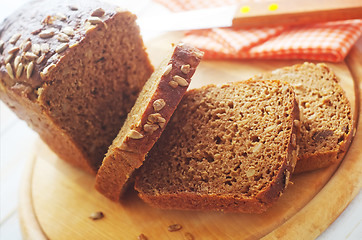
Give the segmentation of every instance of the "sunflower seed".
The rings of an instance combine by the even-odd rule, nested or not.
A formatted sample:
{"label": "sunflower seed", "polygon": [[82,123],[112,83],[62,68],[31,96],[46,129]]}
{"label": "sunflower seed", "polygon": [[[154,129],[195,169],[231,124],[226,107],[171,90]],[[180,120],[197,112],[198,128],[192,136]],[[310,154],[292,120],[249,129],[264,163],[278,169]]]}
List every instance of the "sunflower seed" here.
{"label": "sunflower seed", "polygon": [[151,124],[153,123],[157,123],[159,120],[159,118],[163,118],[162,117],[160,113],[153,113],[155,114],[150,114],[147,119]]}
{"label": "sunflower seed", "polygon": [[99,211],[97,212],[95,212],[90,215],[89,218],[93,220],[98,220],[103,218],[104,216],[103,212]]}
{"label": "sunflower seed", "polygon": [[21,36],[20,32],[19,34],[18,32],[17,34],[15,34],[11,37],[9,41],[11,44],[15,44],[19,39]]}
{"label": "sunflower seed", "polygon": [[16,74],[16,78],[18,78],[22,75],[23,69],[24,67],[22,63],[18,63],[20,64],[17,66]]}
{"label": "sunflower seed", "polygon": [[181,72],[185,74],[188,74],[190,71],[190,65],[188,64],[186,65],[182,65],[181,68]]}
{"label": "sunflower seed", "polygon": [[12,59],[14,55],[13,54],[9,54],[5,59],[5,64],[9,63]]}
{"label": "sunflower seed", "polygon": [[41,48],[39,44],[32,44],[32,51],[35,55],[39,55]]}
{"label": "sunflower seed", "polygon": [[55,52],[56,50],[56,53],[60,53],[66,50],[69,46],[69,44],[67,43],[65,43],[60,45],[56,48]]}
{"label": "sunflower seed", "polygon": [[17,67],[21,61],[21,56],[17,56],[14,60],[14,68],[17,69]]}
{"label": "sunflower seed", "polygon": [[49,15],[47,16],[46,16],[44,20],[43,19],[42,23],[48,25],[52,25],[54,21],[56,18]]}
{"label": "sunflower seed", "polygon": [[57,36],[58,41],[61,42],[69,42],[69,38],[68,35],[67,35],[63,33],[59,33]]}
{"label": "sunflower seed", "polygon": [[49,44],[45,43],[44,43],[40,45],[40,50],[42,54],[45,54],[49,52],[50,48]]}
{"label": "sunflower seed", "polygon": [[61,21],[65,21],[67,19],[66,15],[65,15],[61,13],[58,13],[54,16]]}
{"label": "sunflower seed", "polygon": [[19,46],[20,49],[23,49],[25,44],[29,41],[30,41],[30,38],[27,38],[26,40],[25,38]]}
{"label": "sunflower seed", "polygon": [[27,42],[23,44],[25,45],[22,46],[23,53],[24,52],[28,51],[31,47],[31,45],[32,45],[30,41],[25,41]]}
{"label": "sunflower seed", "polygon": [[166,104],[164,100],[165,99],[158,99],[153,102],[153,107],[156,112],[160,111]]}
{"label": "sunflower seed", "polygon": [[53,37],[55,33],[54,29],[46,29],[48,30],[44,30],[39,33],[39,37],[44,39]]}
{"label": "sunflower seed", "polygon": [[144,125],[144,131],[149,133],[153,133],[155,131],[159,128],[159,126],[155,124],[148,124],[148,123]]}
{"label": "sunflower seed", "polygon": [[62,27],[62,32],[69,36],[74,36],[75,34],[74,30],[72,30],[74,29],[68,26],[63,28]]}
{"label": "sunflower seed", "polygon": [[8,49],[8,53],[11,54],[15,53],[15,52],[19,51],[20,48],[18,47],[12,47],[9,51]]}
{"label": "sunflower seed", "polygon": [[39,57],[38,56],[38,55],[35,54],[31,52],[26,52],[24,56],[25,59],[30,60],[34,60]]}
{"label": "sunflower seed", "polygon": [[27,78],[29,79],[31,77],[34,67],[34,66],[33,62],[30,62],[27,67]]}
{"label": "sunflower seed", "polygon": [[144,137],[143,135],[136,130],[131,130],[129,134],[129,137],[132,139],[140,139]]}
{"label": "sunflower seed", "polygon": [[144,234],[140,234],[138,237],[138,240],[148,240],[148,239]]}
{"label": "sunflower seed", "polygon": [[182,227],[180,224],[174,224],[169,226],[168,227],[168,231],[172,232],[180,230]]}
{"label": "sunflower seed", "polygon": [[75,11],[79,10],[77,9],[79,8],[75,5],[70,5],[68,6],[70,10]]}
{"label": "sunflower seed", "polygon": [[248,178],[254,176],[256,171],[254,170],[256,169],[252,166],[246,171],[246,175]]}
{"label": "sunflower seed", "polygon": [[40,56],[36,61],[37,64],[41,64],[44,60],[45,59],[45,55],[44,54]]}
{"label": "sunflower seed", "polygon": [[11,79],[15,79],[14,78],[13,70],[10,63],[8,63],[7,62],[6,67],[7,72]]}
{"label": "sunflower seed", "polygon": [[176,74],[173,78],[173,80],[177,82],[178,84],[179,85],[183,87],[185,87],[189,85],[189,83],[183,78],[177,75]]}
{"label": "sunflower seed", "polygon": [[92,24],[97,24],[102,22],[102,20],[98,17],[90,17],[89,19],[88,17],[88,22],[90,22]]}
{"label": "sunflower seed", "polygon": [[36,29],[38,30],[33,30],[35,31],[31,32],[31,34],[36,35],[40,33],[41,31],[41,29]]}
{"label": "sunflower seed", "polygon": [[169,83],[169,85],[173,88],[177,88],[178,87],[178,83],[175,81],[171,80]]}
{"label": "sunflower seed", "polygon": [[97,8],[99,9],[94,10],[91,15],[91,16],[98,17],[102,17],[105,13],[105,11],[101,8]]}
{"label": "sunflower seed", "polygon": [[171,72],[172,68],[172,64],[170,64],[166,66],[164,71],[163,76],[165,76],[169,74]]}

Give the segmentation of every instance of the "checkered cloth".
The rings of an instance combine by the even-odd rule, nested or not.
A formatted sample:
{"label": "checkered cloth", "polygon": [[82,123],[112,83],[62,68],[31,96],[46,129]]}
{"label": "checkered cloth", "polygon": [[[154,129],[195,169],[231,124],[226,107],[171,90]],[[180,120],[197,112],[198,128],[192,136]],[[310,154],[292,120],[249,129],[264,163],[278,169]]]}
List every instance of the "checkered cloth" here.
{"label": "checkered cloth", "polygon": [[[218,28],[207,30],[199,30],[187,32],[182,40],[183,42],[190,43],[205,52],[204,58],[211,59],[299,59],[338,62],[343,61],[346,56],[353,45],[362,34],[362,19],[349,20],[290,27],[281,26],[276,27],[244,29],[224,28]],[[236,4],[242,2],[239,0],[153,0],[174,11],[182,11]]]}

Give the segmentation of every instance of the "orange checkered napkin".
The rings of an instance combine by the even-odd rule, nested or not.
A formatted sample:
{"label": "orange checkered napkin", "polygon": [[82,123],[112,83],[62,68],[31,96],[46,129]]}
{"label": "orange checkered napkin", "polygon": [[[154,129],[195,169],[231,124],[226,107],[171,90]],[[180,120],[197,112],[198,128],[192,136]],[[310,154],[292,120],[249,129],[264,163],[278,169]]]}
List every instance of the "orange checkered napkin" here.
{"label": "orange checkered napkin", "polygon": [[[355,20],[349,20],[290,27],[271,27],[246,29],[224,28],[218,28],[207,30],[188,31],[182,41],[192,44],[205,52],[204,58],[213,59],[299,59],[338,62],[342,61],[347,55],[352,46],[362,34],[362,20],[359,19]],[[181,11],[229,5],[243,2],[239,0],[153,0],[175,11]]]}

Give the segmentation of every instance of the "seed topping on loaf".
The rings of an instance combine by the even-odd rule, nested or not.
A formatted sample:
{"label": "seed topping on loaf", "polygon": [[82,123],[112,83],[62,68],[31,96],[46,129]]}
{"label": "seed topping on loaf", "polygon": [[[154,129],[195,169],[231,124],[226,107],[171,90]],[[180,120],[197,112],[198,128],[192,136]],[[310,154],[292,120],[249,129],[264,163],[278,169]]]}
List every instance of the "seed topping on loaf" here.
{"label": "seed topping on loaf", "polygon": [[57,53],[60,53],[66,50],[69,46],[69,44],[68,43],[64,43],[60,45],[55,49],[56,54]]}
{"label": "seed topping on loaf", "polygon": [[10,63],[7,63],[6,66],[7,72],[10,77],[10,78],[14,79],[14,74],[11,66]]}
{"label": "seed topping on loaf", "polygon": [[177,75],[176,74],[173,78],[174,81],[177,82],[178,85],[182,87],[187,87],[189,84],[184,78]]}
{"label": "seed topping on loaf", "polygon": [[[98,7],[81,11],[79,11],[77,6],[71,5],[67,7],[72,11],[62,10],[67,12],[67,15],[61,12],[50,13],[39,21],[39,17],[31,19],[29,26],[37,28],[31,29],[28,33],[25,28],[22,33],[13,33],[6,42],[6,35],[3,34],[0,44],[0,68],[2,64],[11,79],[15,80],[12,84],[13,86],[17,82],[22,82],[26,84],[30,84],[34,89],[41,85],[42,80],[46,79],[52,67],[46,68],[53,63],[56,64],[67,50],[77,45],[87,33],[95,28],[99,23],[103,23],[106,28],[107,26],[105,22],[109,17],[113,16],[116,10],[114,9],[106,11],[102,8]],[[38,70],[39,75],[32,74],[34,69]],[[30,73],[23,78],[22,72]],[[30,80],[32,76],[36,79]],[[9,62],[11,66],[6,66]],[[60,5],[58,10],[62,8]],[[3,52],[8,54],[3,55]]]}
{"label": "seed topping on loaf", "polygon": [[75,5],[70,5],[68,6],[70,10],[75,11],[79,10],[77,9],[79,8]]}
{"label": "seed topping on loaf", "polygon": [[141,133],[136,130],[132,129],[129,134],[129,137],[132,139],[140,139],[144,137]]}
{"label": "seed topping on loaf", "polygon": [[155,114],[150,114],[147,119],[147,123],[144,126],[144,130],[147,132],[151,132],[151,133],[158,129],[158,127],[163,128],[165,124],[166,120],[162,117],[160,113],[153,113]]}
{"label": "seed topping on loaf", "polygon": [[187,74],[189,73],[190,69],[190,65],[188,64],[186,65],[182,65],[181,68],[182,73]]}
{"label": "seed topping on loaf", "polygon": [[178,83],[175,81],[171,80],[169,83],[169,85],[173,88],[177,88],[178,87]]}
{"label": "seed topping on loaf", "polygon": [[164,99],[159,99],[155,100],[153,104],[153,109],[154,107],[155,112],[157,112],[161,110],[162,110],[162,109],[166,104]]}
{"label": "seed topping on loaf", "polygon": [[102,17],[105,13],[104,9],[100,8],[98,8],[92,12],[91,16],[96,17]]}
{"label": "seed topping on loaf", "polygon": [[17,33],[11,37],[9,41],[11,44],[15,44],[19,39],[21,36],[21,34],[19,33]]}
{"label": "seed topping on loaf", "polygon": [[166,76],[171,72],[172,68],[172,64],[168,64],[165,68],[163,75],[164,76]]}

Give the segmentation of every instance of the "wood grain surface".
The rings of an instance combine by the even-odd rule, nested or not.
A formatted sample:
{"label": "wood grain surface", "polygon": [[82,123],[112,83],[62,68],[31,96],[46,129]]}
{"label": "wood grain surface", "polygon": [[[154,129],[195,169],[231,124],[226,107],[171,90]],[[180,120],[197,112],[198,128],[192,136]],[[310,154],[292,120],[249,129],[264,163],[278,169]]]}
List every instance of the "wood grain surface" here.
{"label": "wood grain surface", "polygon": [[[196,239],[258,239],[263,237],[267,239],[314,239],[333,222],[358,192],[362,185],[362,139],[361,122],[349,150],[342,162],[320,170],[292,176],[291,183],[276,204],[263,214],[251,214],[162,210],[150,207],[141,201],[133,190],[129,190],[123,203],[114,203],[104,197],[94,189],[94,177],[70,166],[61,160],[39,140],[34,148],[34,155],[29,157],[29,167],[24,179],[20,202],[20,212],[24,237],[31,239],[41,239],[41,237],[52,239],[135,239],[142,233],[150,239],[186,239],[185,234],[190,232]],[[246,79],[255,74],[298,63],[303,61],[249,61],[203,61],[194,76],[191,88],[211,83],[220,83]],[[361,102],[359,95],[362,82],[361,63],[362,55],[358,49],[354,49],[349,56],[346,63],[336,64],[328,64],[341,79],[341,84],[352,104],[355,123],[361,115],[359,108]],[[166,35],[148,43],[148,50],[152,61],[156,66],[172,42],[177,42],[180,37],[176,35]],[[102,219],[94,221],[88,217],[95,211],[102,211],[106,216]],[[167,226],[178,223],[182,225],[182,230],[175,232],[168,232]]]}

